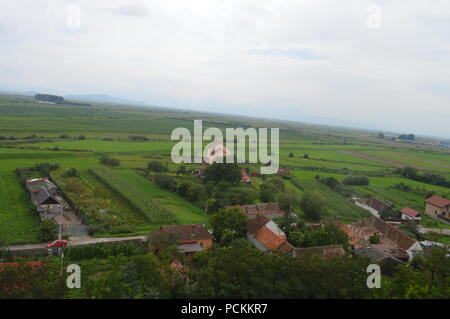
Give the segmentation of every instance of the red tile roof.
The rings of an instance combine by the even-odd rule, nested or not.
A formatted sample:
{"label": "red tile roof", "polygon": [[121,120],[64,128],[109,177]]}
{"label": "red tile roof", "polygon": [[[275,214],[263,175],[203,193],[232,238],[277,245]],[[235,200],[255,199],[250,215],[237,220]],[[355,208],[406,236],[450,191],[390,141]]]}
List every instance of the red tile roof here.
{"label": "red tile roof", "polygon": [[402,213],[411,217],[416,217],[420,215],[421,214],[417,211],[411,208],[407,207],[406,207],[402,209],[401,212]]}
{"label": "red tile roof", "polygon": [[435,195],[425,200],[425,202],[434,206],[441,208],[445,207],[450,205],[450,200],[442,197],[438,196]]}
{"label": "red tile roof", "polygon": [[157,230],[151,233],[151,235],[166,234],[174,234],[177,238],[178,241],[198,240],[205,239],[211,239],[214,237],[200,224],[193,224],[191,225],[182,225],[164,226]]}
{"label": "red tile roof", "polygon": [[259,242],[266,248],[269,250],[275,250],[279,248],[286,240],[286,237],[282,235],[278,235],[273,232],[268,228],[264,226],[257,231],[255,235],[255,239]]}

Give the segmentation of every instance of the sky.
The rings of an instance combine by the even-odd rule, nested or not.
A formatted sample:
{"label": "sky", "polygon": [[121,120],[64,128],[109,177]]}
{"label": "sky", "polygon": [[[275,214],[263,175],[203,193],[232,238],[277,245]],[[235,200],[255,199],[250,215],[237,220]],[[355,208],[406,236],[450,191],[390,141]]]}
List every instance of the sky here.
{"label": "sky", "polygon": [[105,94],[142,101],[153,105],[299,121],[326,121],[358,127],[435,136],[450,137],[450,0],[380,0],[376,1],[354,0],[124,0],[24,0],[0,1],[0,89],[62,94]]}

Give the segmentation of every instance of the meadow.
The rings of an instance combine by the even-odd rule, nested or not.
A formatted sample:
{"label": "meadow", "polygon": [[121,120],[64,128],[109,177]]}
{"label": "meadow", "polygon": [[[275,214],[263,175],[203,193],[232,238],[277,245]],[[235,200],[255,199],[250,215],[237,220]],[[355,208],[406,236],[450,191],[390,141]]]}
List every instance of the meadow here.
{"label": "meadow", "polygon": [[[286,181],[287,191],[299,196],[306,190],[316,190],[326,199],[326,216],[335,216],[348,223],[367,217],[369,213],[318,181],[315,177],[332,177],[341,182],[348,174],[365,175],[370,178],[370,185],[349,187],[353,196],[372,196],[393,202],[398,209],[408,206],[423,212],[426,191],[449,196],[449,189],[407,179],[395,173],[396,166],[389,163],[350,155],[354,152],[400,163],[424,167],[427,171],[450,177],[450,150],[424,144],[413,145],[376,137],[377,133],[337,128],[325,127],[285,121],[272,121],[243,117],[185,112],[159,108],[142,108],[123,105],[104,105],[95,103],[91,106],[46,105],[35,103],[28,97],[0,96],[0,235],[7,243],[33,243],[39,241],[39,221],[27,195],[14,172],[16,167],[31,167],[39,163],[60,163],[60,168],[52,173],[75,203],[87,212],[89,222],[96,232],[93,236],[121,236],[133,234],[145,234],[163,224],[172,223],[184,224],[205,222],[205,214],[199,206],[171,192],[160,188],[150,179],[138,174],[135,170],[146,168],[149,160],[156,160],[166,163],[170,174],[174,174],[180,165],[172,163],[170,156],[171,149],[175,142],[170,141],[170,132],[177,127],[192,128],[194,119],[203,119],[204,129],[208,127],[280,127],[280,156],[281,166],[290,168],[292,178]],[[146,198],[147,203],[153,203],[173,219],[162,221],[153,219],[144,213],[145,208],[135,202],[139,198]],[[120,167],[110,168],[100,163],[99,159],[104,153],[120,161]],[[424,226],[435,228],[450,228],[449,226],[426,216],[423,221]],[[75,168],[81,173],[79,178],[64,178],[64,172],[70,168]],[[145,136],[149,141],[131,141],[129,135]],[[411,187],[412,191],[396,189],[395,184],[404,183]],[[187,168],[197,168],[198,164],[187,164]],[[261,182],[255,178],[255,188]],[[103,172],[102,178],[94,172]]]}

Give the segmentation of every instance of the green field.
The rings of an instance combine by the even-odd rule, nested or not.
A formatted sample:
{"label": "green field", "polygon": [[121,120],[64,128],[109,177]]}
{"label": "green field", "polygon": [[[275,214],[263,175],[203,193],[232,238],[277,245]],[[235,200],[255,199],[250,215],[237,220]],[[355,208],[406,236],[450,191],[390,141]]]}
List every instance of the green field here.
{"label": "green field", "polygon": [[[315,190],[325,198],[327,216],[336,216],[348,223],[370,216],[367,212],[354,205],[344,197],[317,181],[316,176],[333,177],[341,183],[348,174],[367,175],[371,181],[368,186],[349,186],[353,196],[372,196],[393,202],[398,209],[408,206],[423,212],[426,191],[448,196],[450,189],[406,179],[395,173],[396,167],[390,161],[426,168],[426,172],[440,174],[450,180],[450,150],[425,144],[414,145],[378,139],[374,133],[288,122],[275,122],[266,120],[176,111],[158,108],[143,108],[93,103],[91,107],[59,105],[45,105],[32,102],[29,98],[0,96],[0,233],[7,243],[33,243],[39,241],[39,221],[26,193],[14,173],[15,167],[32,167],[40,162],[59,163],[61,167],[52,174],[77,204],[87,212],[89,224],[98,231],[92,236],[124,236],[132,234],[145,234],[161,225],[147,220],[124,198],[116,194],[88,170],[101,167],[108,170],[172,213],[179,224],[206,223],[205,215],[201,206],[171,192],[160,188],[149,178],[141,176],[135,170],[146,168],[149,161],[157,159],[167,165],[169,175],[174,175],[180,165],[172,163],[170,156],[171,148],[176,143],[169,140],[172,129],[179,127],[192,128],[194,119],[203,119],[204,129],[208,127],[280,127],[280,155],[281,165],[289,168],[294,179],[285,181],[287,191],[300,197],[305,190]],[[120,166],[112,169],[100,164],[99,159],[103,153],[120,160]],[[449,226],[425,216],[422,225],[431,228],[449,228]],[[63,173],[70,168],[76,168],[81,174],[79,179],[66,179]],[[344,150],[372,156],[385,162],[368,159],[343,153]],[[146,136],[149,141],[130,141],[129,135]],[[402,182],[411,187],[411,191],[398,190],[394,186]],[[256,191],[263,180],[256,177],[254,185]],[[242,165],[257,170],[257,165]],[[187,168],[197,168],[198,164],[190,164]]]}

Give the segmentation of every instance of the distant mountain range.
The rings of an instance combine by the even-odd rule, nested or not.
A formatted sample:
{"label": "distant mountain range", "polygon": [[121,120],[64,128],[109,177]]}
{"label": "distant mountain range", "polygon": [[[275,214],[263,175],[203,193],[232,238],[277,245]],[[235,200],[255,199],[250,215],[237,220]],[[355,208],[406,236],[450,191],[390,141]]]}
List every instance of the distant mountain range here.
{"label": "distant mountain range", "polygon": [[141,101],[137,101],[123,98],[110,96],[108,95],[103,95],[100,94],[96,95],[70,95],[64,96],[64,98],[69,99],[83,101],[97,102],[104,103],[122,104],[139,105],[149,105],[146,103]]}

